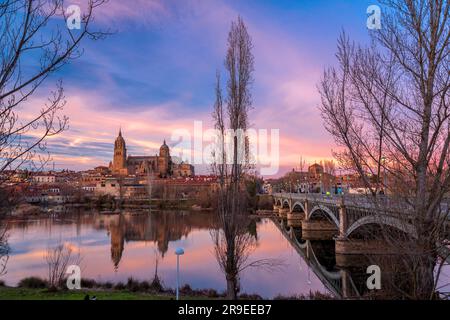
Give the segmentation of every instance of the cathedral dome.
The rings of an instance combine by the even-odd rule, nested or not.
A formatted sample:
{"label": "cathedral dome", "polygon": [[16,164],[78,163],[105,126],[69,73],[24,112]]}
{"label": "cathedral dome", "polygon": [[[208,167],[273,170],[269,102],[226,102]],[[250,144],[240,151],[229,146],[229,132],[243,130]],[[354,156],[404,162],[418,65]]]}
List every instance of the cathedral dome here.
{"label": "cathedral dome", "polygon": [[161,145],[159,154],[161,158],[162,157],[168,158],[170,154],[169,148],[166,143],[165,139],[163,145]]}
{"label": "cathedral dome", "polygon": [[162,146],[161,144],[160,151],[164,151],[163,150],[168,152],[169,151],[169,147],[167,145],[165,139]]}

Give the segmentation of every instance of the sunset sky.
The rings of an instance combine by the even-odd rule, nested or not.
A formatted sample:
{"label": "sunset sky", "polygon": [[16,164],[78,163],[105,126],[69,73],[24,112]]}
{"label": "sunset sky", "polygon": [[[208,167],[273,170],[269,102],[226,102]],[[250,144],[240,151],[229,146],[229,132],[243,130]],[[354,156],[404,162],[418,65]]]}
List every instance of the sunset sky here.
{"label": "sunset sky", "polygon": [[368,42],[367,17],[366,8],[377,1],[361,0],[285,0],[281,1],[243,0],[230,1],[216,0],[136,0],[127,1],[110,0],[96,15],[97,26],[114,30],[115,34],[101,41],[83,43],[84,55],[54,74],[34,97],[27,102],[23,112],[32,112],[40,107],[57,79],[63,79],[67,104],[64,112],[70,119],[70,129],[48,141],[48,147],[53,157],[56,168],[85,169],[100,165],[107,165],[112,158],[114,141],[120,126],[127,142],[129,154],[155,154],[164,138],[172,148],[176,143],[170,139],[175,129],[193,130],[194,121],[203,121],[204,127],[211,127],[211,112],[214,101],[214,85],[216,69],[222,70],[227,42],[227,35],[232,21],[240,14],[246,23],[254,44],[255,68],[253,92],[254,108],[249,116],[254,129],[280,129],[280,174],[298,165],[300,155],[309,162],[331,157],[331,150],[334,146],[332,139],[324,129],[318,108],[320,98],[316,87],[324,68],[335,63],[336,40],[342,29],[353,39],[360,42]]}

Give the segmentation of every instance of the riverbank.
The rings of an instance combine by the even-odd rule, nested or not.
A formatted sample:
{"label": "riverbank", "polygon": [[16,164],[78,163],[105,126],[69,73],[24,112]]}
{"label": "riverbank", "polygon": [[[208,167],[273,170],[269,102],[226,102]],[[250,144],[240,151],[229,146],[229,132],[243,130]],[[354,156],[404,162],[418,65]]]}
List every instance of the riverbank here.
{"label": "riverbank", "polygon": [[[88,296],[89,299],[102,300],[175,300],[175,295],[166,293],[157,293],[135,292],[124,290],[100,289],[61,290],[57,291],[53,291],[46,289],[40,289],[13,287],[0,286],[0,301],[5,300],[86,300]],[[272,300],[329,300],[333,299],[331,296],[317,292],[313,293],[312,292],[308,295],[290,296],[277,296]],[[206,295],[190,295],[180,294],[180,300],[209,300],[226,299],[222,296],[213,297]],[[251,295],[249,296],[244,294],[239,298],[245,300],[260,300],[262,297]]]}
{"label": "riverbank", "polygon": [[[0,300],[83,300],[88,296],[91,298],[95,296],[97,300],[171,300],[175,299],[175,289],[164,287],[159,278],[155,277],[152,281],[140,281],[130,278],[125,283],[98,282],[91,279],[81,279],[81,289],[68,290],[65,286],[64,280],[60,288],[51,287],[46,280],[38,277],[28,277],[21,280],[17,287],[6,286],[4,282],[0,280]],[[223,292],[218,292],[213,289],[193,289],[187,283],[180,288],[180,296],[187,300],[197,299],[201,300],[206,299],[224,299],[227,295]],[[258,295],[249,295],[244,293],[239,296],[242,299],[259,300],[263,298]]]}
{"label": "riverbank", "polygon": [[[89,299],[102,300],[175,300],[175,295],[172,293],[157,293],[135,292],[124,290],[102,289],[58,290],[60,291],[54,291],[46,289],[40,289],[0,286],[0,301],[11,300],[72,300],[72,301]],[[305,295],[283,296],[279,295],[270,300],[336,300],[330,295],[317,292],[311,292]],[[224,300],[224,296],[213,297],[206,295],[190,295],[180,294],[180,300]],[[238,299],[243,300],[261,300],[261,297],[252,295],[248,296],[244,294]],[[375,295],[372,299],[376,299]]]}
{"label": "riverbank", "polygon": [[[46,280],[36,277],[29,277],[21,280],[17,287],[6,286],[4,282],[0,280],[0,300],[86,300],[95,298],[95,300],[175,300],[175,290],[168,288],[164,288],[157,277],[152,282],[142,281],[138,281],[131,278],[125,283],[118,283],[114,284],[107,282],[103,283],[90,279],[81,279],[81,289],[69,290],[65,287],[50,289]],[[187,283],[180,288],[180,296],[182,300],[209,300],[226,299],[226,292],[218,292],[213,289],[192,289]],[[309,294],[288,296],[279,295],[273,298],[275,300],[326,300],[333,299],[332,295],[309,291]],[[256,294],[250,294],[242,293],[237,297],[241,300],[262,300],[263,298]]]}
{"label": "riverbank", "polygon": [[[22,217],[34,217],[44,213],[62,213],[72,209],[98,210],[99,212],[112,214],[119,213],[125,210],[189,210],[193,211],[212,212],[216,201],[210,194],[202,194],[194,198],[154,198],[150,199],[134,198],[126,198],[120,199],[110,195],[90,196],[92,197],[85,196],[82,200],[62,202],[24,202],[11,206],[5,216]],[[273,209],[273,200],[271,195],[263,194],[258,194],[254,196],[248,211],[261,215],[272,213]]]}
{"label": "riverbank", "polygon": [[[175,299],[173,294],[169,295],[164,293],[157,294],[140,292],[133,292],[125,290],[118,291],[118,290],[83,289],[77,290],[70,290],[50,291],[47,289],[36,289],[12,287],[0,287],[0,300],[84,300],[88,294],[90,298],[94,297],[98,300],[171,300]],[[182,296],[182,300],[203,299],[213,299],[205,296]]]}
{"label": "riverbank", "polygon": [[[168,288],[164,288],[158,277],[155,277],[152,282],[135,280],[130,277],[127,282],[123,283],[98,282],[91,279],[81,279],[81,289],[68,290],[63,284],[60,288],[51,287],[46,280],[38,277],[29,277],[21,280],[17,287],[6,286],[4,282],[0,280],[0,300],[82,300],[95,297],[98,300],[171,300],[175,298],[175,290]],[[224,296],[219,294],[214,290],[192,290],[189,285],[185,285],[179,290],[184,299],[214,299]]]}

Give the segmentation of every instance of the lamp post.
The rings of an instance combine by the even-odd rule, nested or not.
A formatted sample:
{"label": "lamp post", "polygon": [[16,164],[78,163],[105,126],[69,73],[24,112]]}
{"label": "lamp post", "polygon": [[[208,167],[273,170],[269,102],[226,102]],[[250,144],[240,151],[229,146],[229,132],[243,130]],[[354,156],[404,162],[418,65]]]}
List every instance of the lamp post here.
{"label": "lamp post", "polygon": [[177,255],[177,270],[176,287],[176,300],[179,300],[179,257],[184,254],[184,249],[180,247],[175,250],[175,254]]}

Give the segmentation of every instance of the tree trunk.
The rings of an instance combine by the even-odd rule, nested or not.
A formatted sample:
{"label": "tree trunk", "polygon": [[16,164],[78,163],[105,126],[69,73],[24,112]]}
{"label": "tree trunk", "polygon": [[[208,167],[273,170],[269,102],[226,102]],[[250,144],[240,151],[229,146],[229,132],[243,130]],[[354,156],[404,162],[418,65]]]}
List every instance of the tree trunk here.
{"label": "tree trunk", "polygon": [[226,276],[227,282],[227,299],[230,300],[237,300],[237,281],[236,276],[232,275],[228,275]]}
{"label": "tree trunk", "polygon": [[432,248],[428,247],[424,250],[418,260],[418,266],[417,271],[415,275],[416,281],[415,288],[416,286],[415,299],[424,300],[429,300],[435,298],[435,285],[435,279],[434,270],[436,265],[437,257],[435,254],[436,249],[434,244]]}

